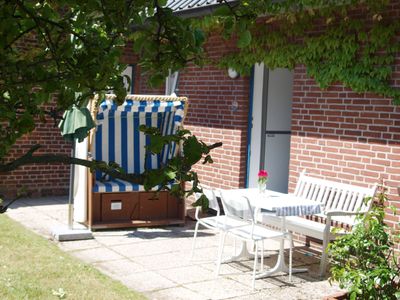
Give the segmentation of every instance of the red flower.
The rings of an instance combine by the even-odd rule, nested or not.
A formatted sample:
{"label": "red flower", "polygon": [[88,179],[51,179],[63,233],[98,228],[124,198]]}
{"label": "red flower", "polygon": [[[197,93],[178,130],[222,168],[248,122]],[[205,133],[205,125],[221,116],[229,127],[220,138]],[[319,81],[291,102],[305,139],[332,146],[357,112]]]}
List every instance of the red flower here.
{"label": "red flower", "polygon": [[268,177],[268,174],[266,170],[260,170],[258,174],[258,177]]}

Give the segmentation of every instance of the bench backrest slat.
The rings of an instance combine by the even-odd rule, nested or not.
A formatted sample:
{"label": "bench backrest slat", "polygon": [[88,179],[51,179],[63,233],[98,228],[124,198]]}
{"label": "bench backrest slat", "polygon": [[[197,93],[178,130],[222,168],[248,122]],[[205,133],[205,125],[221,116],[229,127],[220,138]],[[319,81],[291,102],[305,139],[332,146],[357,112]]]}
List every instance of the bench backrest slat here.
{"label": "bench backrest slat", "polygon": [[336,207],[341,210],[344,210],[345,203],[349,200],[349,197],[351,197],[352,193],[351,191],[347,191],[341,190],[340,193],[341,194],[337,205]]}
{"label": "bench backrest slat", "polygon": [[325,191],[324,189],[323,195],[321,201],[321,203],[325,206],[327,202],[330,195],[331,189],[331,187],[325,186]]}
{"label": "bench backrest slat", "polygon": [[356,203],[355,202],[356,199],[358,194],[354,192],[350,193],[349,192],[347,199],[346,197],[346,201],[343,203],[342,210],[347,211],[353,211],[354,208]]}

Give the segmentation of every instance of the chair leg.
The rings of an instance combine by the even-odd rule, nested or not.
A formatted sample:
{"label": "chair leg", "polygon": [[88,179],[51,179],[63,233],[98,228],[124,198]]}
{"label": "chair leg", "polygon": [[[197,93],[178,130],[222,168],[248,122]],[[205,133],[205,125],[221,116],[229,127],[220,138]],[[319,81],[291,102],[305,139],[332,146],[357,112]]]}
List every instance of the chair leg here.
{"label": "chair leg", "polygon": [[221,232],[220,235],[220,240],[218,252],[217,266],[216,271],[215,277],[219,277],[218,276],[220,272],[220,268],[222,261],[223,249],[225,241],[226,233],[227,232]]}
{"label": "chair leg", "polygon": [[320,267],[320,277],[324,277],[327,267],[328,255],[327,251],[328,239],[324,239],[323,241],[322,250],[321,260]]}
{"label": "chair leg", "polygon": [[194,234],[193,238],[192,247],[190,259],[191,261],[193,258],[195,247],[196,240],[198,231],[199,223],[200,222],[196,222]]}
{"label": "chair leg", "polygon": [[222,246],[223,248],[224,239],[225,237],[224,236],[225,232],[220,231],[219,236],[219,241],[217,253],[216,262],[218,265],[221,248]]}
{"label": "chair leg", "polygon": [[293,250],[295,248],[294,241],[293,237],[290,232],[289,232],[291,239],[291,244]]}
{"label": "chair leg", "polygon": [[255,246],[254,259],[253,272],[252,285],[252,289],[254,292],[255,288],[255,279],[257,266],[258,254],[258,244],[259,243],[255,242]]}
{"label": "chair leg", "polygon": [[289,234],[289,244],[290,242],[289,251],[289,282],[292,282],[292,268],[293,252],[293,239],[291,234]]}
{"label": "chair leg", "polygon": [[262,246],[261,251],[261,264],[260,269],[261,273],[263,271],[264,263],[264,240],[262,240],[261,243],[262,243],[261,246]]}

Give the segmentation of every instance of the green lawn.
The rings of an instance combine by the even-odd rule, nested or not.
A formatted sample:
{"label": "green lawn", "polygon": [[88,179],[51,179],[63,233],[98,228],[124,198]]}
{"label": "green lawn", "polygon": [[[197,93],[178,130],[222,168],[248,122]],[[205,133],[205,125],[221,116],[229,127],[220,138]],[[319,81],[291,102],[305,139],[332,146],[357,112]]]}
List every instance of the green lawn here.
{"label": "green lawn", "polygon": [[102,274],[91,266],[85,264],[63,252],[53,243],[31,232],[6,216],[0,214],[0,299],[116,299],[145,299],[144,296],[130,290],[118,282]]}

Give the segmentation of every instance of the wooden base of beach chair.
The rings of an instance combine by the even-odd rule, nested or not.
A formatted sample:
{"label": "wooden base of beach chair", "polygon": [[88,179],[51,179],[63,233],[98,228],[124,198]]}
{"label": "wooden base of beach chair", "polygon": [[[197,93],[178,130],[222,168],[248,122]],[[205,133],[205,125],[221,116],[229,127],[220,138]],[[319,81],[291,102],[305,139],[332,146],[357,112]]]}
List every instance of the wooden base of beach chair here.
{"label": "wooden base of beach chair", "polygon": [[183,200],[173,197],[166,191],[162,191],[157,194],[153,192],[136,192],[92,193],[91,198],[92,205],[89,209],[89,222],[88,226],[92,229],[98,229],[153,226],[176,225],[184,224],[185,220],[185,204]]}

